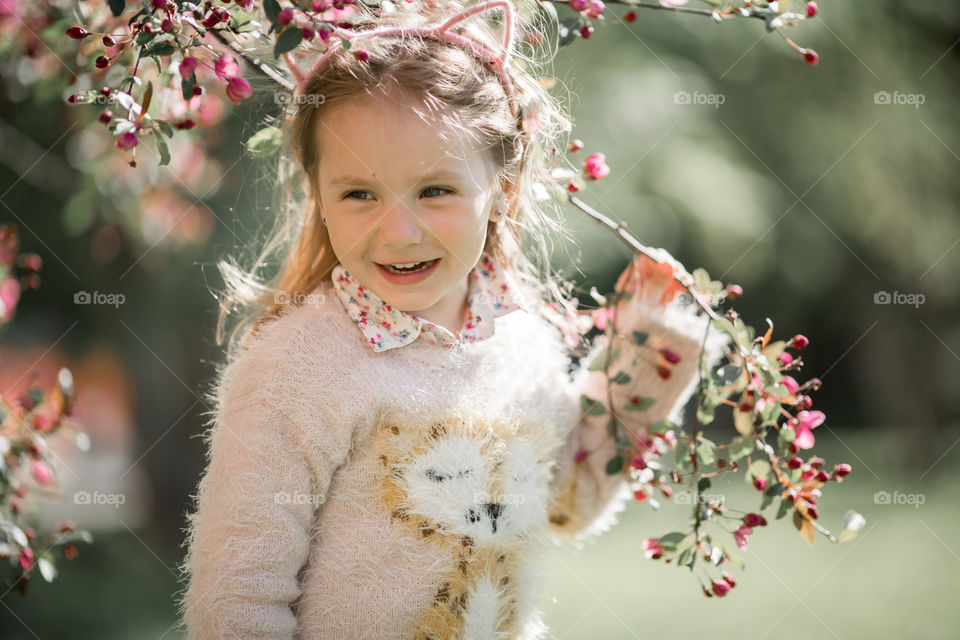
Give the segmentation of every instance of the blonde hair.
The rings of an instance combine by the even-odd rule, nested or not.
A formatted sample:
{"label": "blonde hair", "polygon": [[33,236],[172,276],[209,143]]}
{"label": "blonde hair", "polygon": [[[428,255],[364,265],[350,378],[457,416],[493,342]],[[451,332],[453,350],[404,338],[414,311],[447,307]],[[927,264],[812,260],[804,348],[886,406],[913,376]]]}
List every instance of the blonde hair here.
{"label": "blonde hair", "polygon": [[[351,47],[364,49],[370,57],[363,61],[341,47],[312,77],[297,100],[286,107],[280,117],[284,142],[277,164],[276,194],[280,200],[274,227],[250,270],[240,268],[231,257],[217,263],[226,285],[220,301],[216,344],[221,345],[228,334],[228,359],[247,345],[267,323],[283,314],[290,305],[276,301],[277,292],[286,292],[286,300],[295,300],[313,291],[338,263],[322,220],[317,181],[320,157],[318,125],[327,110],[338,103],[364,95],[388,81],[421,100],[433,116],[442,119],[453,130],[472,139],[479,149],[488,149],[499,178],[512,186],[514,194],[499,222],[488,222],[485,249],[515,278],[526,298],[540,304],[555,302],[562,312],[571,308],[568,296],[572,284],[550,272],[551,230],[572,241],[572,236],[564,227],[551,189],[536,183],[558,163],[566,163],[565,150],[572,123],[562,106],[530,72],[554,58],[556,41],[545,42],[551,18],[537,0],[514,0],[517,10],[516,31],[518,35],[511,72],[521,112],[516,120],[512,115],[503,85],[498,76],[471,52],[456,45],[431,38],[370,37]],[[422,3],[420,11],[399,10],[376,18],[360,3],[353,5],[359,13],[351,18],[355,31],[386,26],[422,26],[434,23],[466,6],[458,0],[444,0],[437,5]],[[499,52],[503,38],[482,13],[454,26],[455,30]],[[533,34],[548,45],[542,61],[522,34]],[[263,280],[256,271],[272,262],[279,262],[277,275]],[[237,324],[225,333],[227,318],[236,312]]]}

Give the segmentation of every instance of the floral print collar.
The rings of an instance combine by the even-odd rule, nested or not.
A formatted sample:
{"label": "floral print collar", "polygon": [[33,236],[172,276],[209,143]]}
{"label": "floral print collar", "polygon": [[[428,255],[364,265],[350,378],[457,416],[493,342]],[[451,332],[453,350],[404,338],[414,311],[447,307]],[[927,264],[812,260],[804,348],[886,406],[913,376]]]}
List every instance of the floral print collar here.
{"label": "floral print collar", "polygon": [[413,314],[396,309],[361,284],[339,263],[333,267],[331,278],[338,297],[348,313],[375,352],[380,352],[410,344],[422,336],[430,343],[448,348],[460,347],[465,343],[486,340],[494,334],[494,319],[516,310],[530,311],[513,279],[488,253],[484,252],[475,268],[468,275],[468,293],[467,300],[470,316],[461,329],[460,338],[446,328]]}

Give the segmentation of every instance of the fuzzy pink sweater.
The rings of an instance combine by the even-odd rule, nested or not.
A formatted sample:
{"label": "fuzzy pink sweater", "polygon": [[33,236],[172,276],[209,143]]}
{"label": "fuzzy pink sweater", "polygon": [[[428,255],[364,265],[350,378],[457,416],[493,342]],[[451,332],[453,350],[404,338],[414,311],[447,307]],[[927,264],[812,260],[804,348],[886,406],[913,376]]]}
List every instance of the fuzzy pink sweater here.
{"label": "fuzzy pink sweater", "polygon": [[[607,529],[632,495],[627,479],[606,474],[605,466],[616,450],[606,431],[608,416],[585,416],[581,411],[580,394],[606,399],[605,374],[586,367],[606,344],[602,335],[573,375],[561,333],[540,310],[520,308],[486,317],[495,329],[448,347],[422,337],[378,352],[344,304],[332,279],[321,284],[305,302],[271,321],[254,344],[222,369],[211,397],[215,404],[206,440],[208,464],[198,486],[195,511],[188,516],[187,554],[180,568],[187,584],[177,603],[189,640],[218,638],[333,639],[539,639],[547,632],[537,606],[543,579],[539,556],[546,544],[581,541]],[[628,367],[630,383],[613,387],[615,407],[623,407],[631,395],[655,397],[648,410],[619,412],[633,429],[642,429],[667,416],[677,421],[696,384],[698,354],[706,320],[675,301],[663,306],[646,295],[631,301],[636,326],[618,327],[624,337],[641,330],[654,338],[647,346],[631,348],[627,339],[617,362]],[[665,363],[653,347],[668,347],[681,358],[678,364]],[[724,343],[713,340],[706,351],[711,364],[718,359]],[[656,373],[665,364],[673,370],[666,380]],[[590,453],[575,463],[579,449]]]}

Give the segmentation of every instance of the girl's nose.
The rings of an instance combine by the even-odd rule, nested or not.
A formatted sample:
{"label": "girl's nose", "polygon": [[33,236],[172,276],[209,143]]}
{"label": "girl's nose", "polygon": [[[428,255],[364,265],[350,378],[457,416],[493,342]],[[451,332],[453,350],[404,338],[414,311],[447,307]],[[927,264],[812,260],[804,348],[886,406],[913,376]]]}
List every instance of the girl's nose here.
{"label": "girl's nose", "polygon": [[402,203],[395,203],[385,210],[379,224],[379,239],[385,246],[401,247],[419,244],[423,238],[423,234],[417,214]]}

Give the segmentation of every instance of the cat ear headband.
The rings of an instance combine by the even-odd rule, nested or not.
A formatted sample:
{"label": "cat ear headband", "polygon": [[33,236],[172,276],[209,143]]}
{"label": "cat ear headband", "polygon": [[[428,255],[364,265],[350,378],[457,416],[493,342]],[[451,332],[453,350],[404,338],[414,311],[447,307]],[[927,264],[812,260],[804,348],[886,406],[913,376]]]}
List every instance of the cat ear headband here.
{"label": "cat ear headband", "polygon": [[[390,27],[355,33],[337,30],[338,35],[352,43],[360,39],[377,36],[403,36],[410,35],[434,38],[451,42],[471,51],[480,59],[490,64],[501,80],[509,100],[512,113],[515,118],[519,116],[519,109],[512,82],[506,69],[511,57],[514,41],[514,30],[515,8],[510,0],[491,0],[463,9],[435,26],[398,28]],[[502,45],[503,51],[499,56],[482,44],[471,38],[447,31],[451,26],[474,15],[498,7],[504,11],[505,37]],[[289,53],[281,54],[297,82],[297,91],[302,93],[309,81],[337,49],[343,47],[339,38],[333,41],[329,47],[306,73],[297,65]]]}

